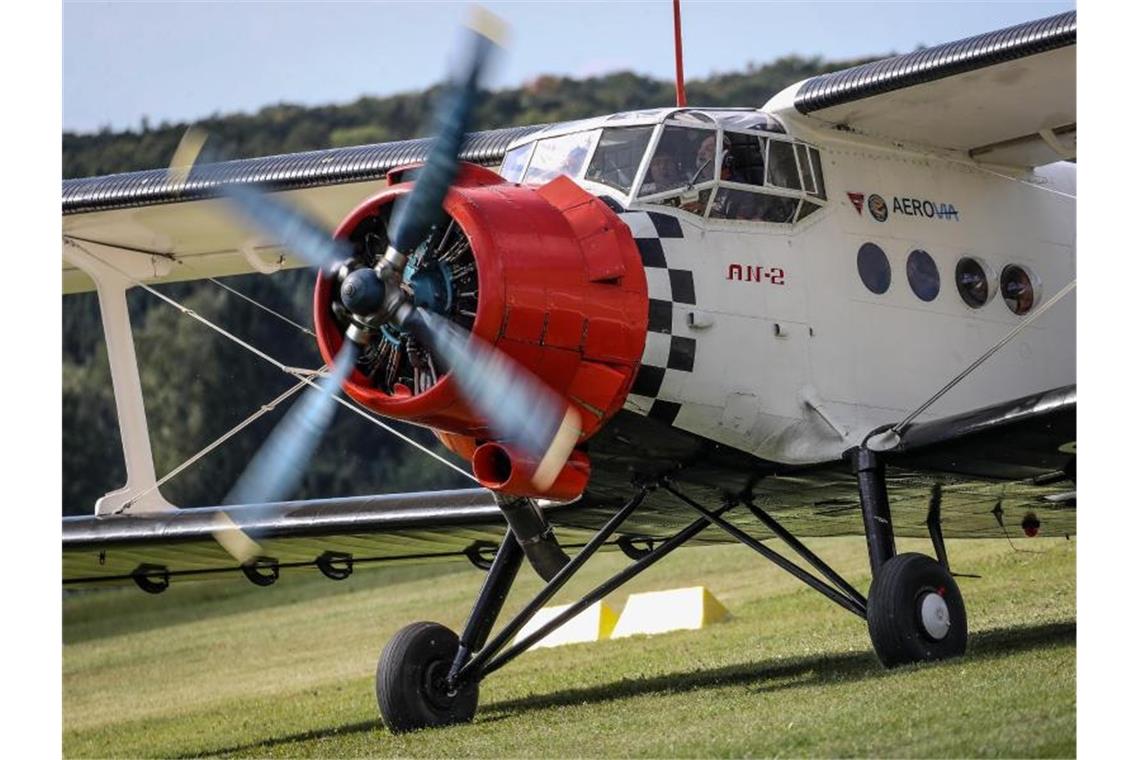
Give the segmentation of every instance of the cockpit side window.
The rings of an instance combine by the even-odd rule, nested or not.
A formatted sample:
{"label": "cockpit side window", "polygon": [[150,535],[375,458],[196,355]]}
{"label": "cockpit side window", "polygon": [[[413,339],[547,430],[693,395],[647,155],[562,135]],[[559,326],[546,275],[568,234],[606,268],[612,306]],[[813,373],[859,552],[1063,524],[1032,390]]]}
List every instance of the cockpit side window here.
{"label": "cockpit side window", "polygon": [[709,212],[710,218],[717,219],[747,220],[780,223],[789,223],[795,220],[799,199],[733,188],[721,187],[717,192]]}
{"label": "cockpit side window", "polygon": [[768,183],[777,187],[793,190],[803,190],[801,183],[793,143],[774,139],[769,141],[767,168],[767,179]]}
{"label": "cockpit side window", "polygon": [[822,173],[822,164],[820,154],[818,149],[814,147],[809,147],[809,153],[812,166],[812,170],[815,186],[815,190],[811,193],[820,199],[826,201],[827,196]]}
{"label": "cockpit side window", "polygon": [[630,191],[639,166],[653,132],[653,125],[603,129],[592,159],[583,179],[607,185],[625,193]]}
{"label": "cockpit side window", "polygon": [[800,181],[803,189],[810,194],[816,194],[815,178],[811,170],[811,164],[808,151],[808,146],[801,143],[796,143],[795,146],[796,159],[798,164]]}
{"label": "cockpit side window", "polygon": [[576,177],[580,172],[584,164],[596,131],[574,133],[540,140],[535,144],[534,153],[523,179],[524,184],[543,184],[561,175]]}
{"label": "cockpit side window", "polygon": [[725,132],[724,137],[724,157],[720,179],[740,183],[760,186],[764,185],[765,164],[764,160],[766,141],[763,137],[753,134]]}
{"label": "cockpit side window", "polygon": [[665,125],[639,191],[639,197],[654,195],[675,190],[687,191],[699,184],[712,181],[714,177],[716,158],[716,132],[712,130]]}

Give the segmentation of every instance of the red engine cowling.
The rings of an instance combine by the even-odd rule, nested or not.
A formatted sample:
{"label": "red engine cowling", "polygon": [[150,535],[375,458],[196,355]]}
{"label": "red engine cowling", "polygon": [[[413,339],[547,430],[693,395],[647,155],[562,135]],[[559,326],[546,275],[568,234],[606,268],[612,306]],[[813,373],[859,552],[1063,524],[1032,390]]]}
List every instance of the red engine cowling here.
{"label": "red engine cowling", "polygon": [[[539,188],[508,183],[493,171],[465,163],[443,207],[465,237],[475,271],[466,273],[461,295],[470,300],[451,306],[453,319],[521,364],[574,405],[581,417],[581,444],[621,408],[634,378],[646,339],[648,300],[644,269],[629,230],[607,205],[563,176]],[[426,387],[419,381],[381,381],[358,369],[344,386],[347,393],[363,405],[383,415],[431,427],[448,447],[476,464],[475,475],[486,487],[518,495],[565,499],[582,493],[590,468],[583,452],[577,450],[549,491],[541,493],[523,476],[527,463],[519,460],[512,477],[503,477],[514,456],[509,447],[491,443],[492,433],[460,396],[446,373]],[[342,325],[334,311],[335,278],[322,274],[317,281],[314,304],[317,339],[324,360],[331,361],[344,339]],[[361,204],[338,226],[335,235],[361,244],[359,232],[390,212],[390,204],[412,186],[401,182]],[[388,352],[389,364],[400,365],[399,342],[379,346]],[[493,444],[495,456],[476,456],[477,447]],[[483,473],[478,464],[491,461],[496,466]],[[438,298],[454,300],[455,293],[445,293]],[[402,171],[389,175],[398,182]]]}

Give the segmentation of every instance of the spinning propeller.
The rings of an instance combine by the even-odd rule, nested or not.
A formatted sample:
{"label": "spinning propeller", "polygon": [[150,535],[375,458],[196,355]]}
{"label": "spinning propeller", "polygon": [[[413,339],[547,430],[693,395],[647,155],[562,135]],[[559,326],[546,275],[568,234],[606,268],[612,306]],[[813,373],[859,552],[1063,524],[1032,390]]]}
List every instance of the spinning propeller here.
{"label": "spinning propeller", "polygon": [[[328,375],[307,391],[269,437],[226,498],[224,504],[258,504],[284,499],[296,488],[319,441],[332,419],[336,394],[354,366],[360,351],[383,326],[412,335],[446,367],[461,394],[500,441],[516,447],[538,464],[530,480],[544,492],[564,466],[579,436],[579,418],[570,404],[515,361],[446,318],[416,304],[401,285],[408,260],[444,217],[443,201],[459,170],[458,155],[471,120],[482,74],[502,32],[502,21],[479,9],[470,30],[467,61],[439,105],[434,122],[435,137],[424,166],[418,171],[413,189],[396,202],[388,232],[389,246],[374,268],[353,259],[353,245],[333,237],[327,229],[290,204],[247,186],[223,187],[222,195],[246,223],[340,283],[340,300],[349,314],[345,340]],[[257,544],[224,515],[215,536],[235,557],[244,562],[259,554]],[[183,143],[196,153],[201,147],[202,137],[188,134]],[[172,171],[190,164],[179,150]]]}

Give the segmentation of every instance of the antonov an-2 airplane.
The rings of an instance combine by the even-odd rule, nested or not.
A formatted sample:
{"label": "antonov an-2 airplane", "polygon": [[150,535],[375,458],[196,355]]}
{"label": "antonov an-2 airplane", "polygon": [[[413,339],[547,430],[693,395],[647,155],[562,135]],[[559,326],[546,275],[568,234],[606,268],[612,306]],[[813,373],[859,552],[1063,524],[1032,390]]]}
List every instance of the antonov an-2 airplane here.
{"label": "antonov an-2 airplane", "polygon": [[[128,478],[96,503],[94,516],[62,521],[65,585],[129,583],[156,594],[179,578],[239,575],[266,586],[285,568],[314,566],[333,580],[369,563],[467,559],[488,573],[462,633],[419,622],[400,631],[381,654],[375,682],[380,715],[394,732],[472,720],[480,681],[574,615],[684,544],[739,540],[867,623],[873,648],[886,666],[962,655],[967,643],[967,613],[946,554],[944,538],[1075,533],[1075,13],[1068,13],[806,80],[784,89],[760,109],[688,107],[678,77],[678,106],[465,135],[492,31],[472,33],[468,60],[439,110],[435,138],[209,164],[190,135],[170,168],[63,182],[64,291],[98,290]],[[303,265],[315,267],[314,331],[327,368],[302,371],[248,347],[308,387],[221,506],[177,510],[160,495],[150,449],[124,294],[133,287]],[[352,409],[429,426],[469,467],[479,489],[296,502],[287,500],[337,401]],[[599,549],[628,554],[630,565],[522,641],[511,638]],[[873,580],[866,596],[796,538],[865,534]],[[548,584],[490,637],[524,558]],[[895,536],[930,536],[935,557],[895,551]]]}

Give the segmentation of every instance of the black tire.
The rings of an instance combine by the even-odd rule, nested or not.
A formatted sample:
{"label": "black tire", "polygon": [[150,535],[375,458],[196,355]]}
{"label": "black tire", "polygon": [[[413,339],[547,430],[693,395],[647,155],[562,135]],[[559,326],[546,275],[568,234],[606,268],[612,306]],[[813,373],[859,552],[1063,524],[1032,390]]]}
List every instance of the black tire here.
{"label": "black tire", "polygon": [[385,725],[394,733],[469,722],[473,719],[478,701],[478,685],[473,684],[449,695],[444,683],[459,646],[458,636],[445,626],[431,622],[419,622],[404,627],[385,646],[379,658],[376,674],[376,693],[380,714]]}
{"label": "black tire", "polygon": [[[968,628],[965,606],[955,580],[935,559],[916,553],[906,553],[895,556],[885,563],[873,579],[869,593],[867,613],[868,626],[874,650],[884,666],[889,667],[916,662],[937,660],[961,656],[966,650]],[[928,602],[950,627],[943,633],[937,625],[933,634],[923,621],[922,608],[927,596],[935,594],[944,604],[944,610],[936,598]]]}

